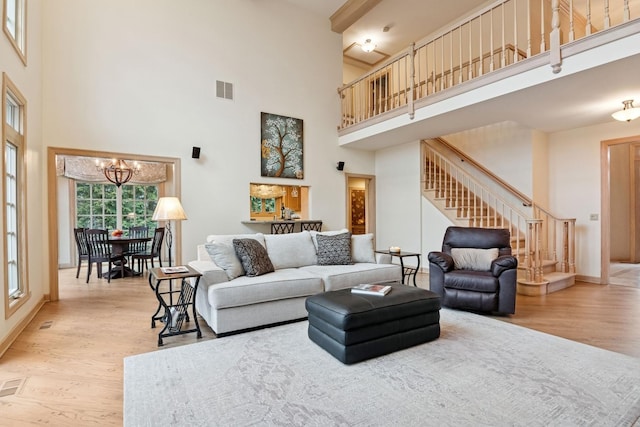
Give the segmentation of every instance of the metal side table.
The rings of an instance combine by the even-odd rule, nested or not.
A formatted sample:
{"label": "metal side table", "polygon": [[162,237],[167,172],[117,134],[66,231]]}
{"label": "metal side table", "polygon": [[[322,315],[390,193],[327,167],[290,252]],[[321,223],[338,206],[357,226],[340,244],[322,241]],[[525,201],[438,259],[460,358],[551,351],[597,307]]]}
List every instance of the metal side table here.
{"label": "metal side table", "polygon": [[[155,293],[159,303],[156,311],[151,317],[151,327],[155,328],[156,319],[165,325],[158,335],[158,346],[163,346],[163,338],[178,335],[196,332],[198,339],[202,337],[197,317],[195,306],[196,293],[201,274],[192,268],[187,266],[188,272],[169,273],[160,268],[150,268],[149,273],[149,285]],[[190,306],[195,328],[183,329],[183,324],[190,322],[189,310]],[[189,279],[195,278],[193,286]]]}
{"label": "metal side table", "polygon": [[[399,252],[392,252],[388,250],[377,250],[374,252],[378,253],[390,255],[392,257],[398,257],[400,261],[400,265],[402,270],[402,284],[409,284],[409,280],[413,277],[413,285],[417,287],[416,279],[416,275],[419,270],[420,264],[420,260],[421,254],[419,253],[407,252],[403,251]],[[417,265],[415,267],[411,266],[404,266],[403,259],[407,257],[416,257],[417,261]],[[407,279],[405,283],[405,278]]]}

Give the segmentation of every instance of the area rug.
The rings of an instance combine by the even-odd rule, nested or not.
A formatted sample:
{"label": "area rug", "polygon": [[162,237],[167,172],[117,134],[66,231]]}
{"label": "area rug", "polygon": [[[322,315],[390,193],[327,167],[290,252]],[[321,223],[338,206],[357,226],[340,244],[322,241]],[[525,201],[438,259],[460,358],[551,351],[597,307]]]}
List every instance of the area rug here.
{"label": "area rug", "polygon": [[124,360],[124,426],[255,426],[268,425],[291,426],[640,426],[640,359],[581,344],[475,314],[443,309],[441,313],[442,336],[435,341],[349,366],[343,365],[307,338],[307,321],[129,357]]}

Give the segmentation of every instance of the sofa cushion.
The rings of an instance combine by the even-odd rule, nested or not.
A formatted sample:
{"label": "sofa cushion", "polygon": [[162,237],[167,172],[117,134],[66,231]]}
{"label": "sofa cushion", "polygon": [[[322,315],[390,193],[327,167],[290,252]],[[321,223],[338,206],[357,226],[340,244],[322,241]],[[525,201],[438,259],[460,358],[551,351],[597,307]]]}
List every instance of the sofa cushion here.
{"label": "sofa cushion", "polygon": [[348,232],[331,236],[319,234],[317,236],[318,251],[317,252],[317,265],[343,265],[352,263],[351,256],[351,233]]}
{"label": "sofa cushion", "polygon": [[485,249],[471,248],[451,248],[451,254],[456,269],[480,271],[490,271],[492,261],[498,257],[499,252],[498,248]]}
{"label": "sofa cushion", "polygon": [[352,265],[313,266],[301,267],[300,270],[312,273],[322,278],[324,285],[324,290],[329,291],[353,287],[360,284],[387,281],[401,281],[402,277],[400,265],[394,264],[385,264],[357,263]]}
{"label": "sofa cushion", "polygon": [[233,239],[233,246],[241,262],[247,276],[253,277],[275,271],[270,259],[266,250],[259,242],[253,239]]}
{"label": "sofa cushion", "polygon": [[233,246],[233,239],[255,239],[264,246],[264,236],[261,232],[254,234],[222,235],[211,235],[207,236],[207,242],[204,246],[211,259],[216,265],[224,270],[230,280],[245,274],[245,272],[241,262],[237,255]]}
{"label": "sofa cushion", "polygon": [[232,281],[209,286],[207,290],[208,301],[214,309],[220,309],[257,304],[270,301],[310,296],[324,291],[322,280],[319,276],[303,269],[282,269],[257,277],[241,276]]}
{"label": "sofa cushion", "polygon": [[305,231],[298,233],[278,234],[264,235],[267,252],[275,269],[292,268],[316,264],[317,260],[316,251],[310,235],[309,231]]}
{"label": "sofa cushion", "polygon": [[352,262],[376,263],[376,260],[373,243],[373,234],[364,234],[360,235],[351,235],[351,252]]}

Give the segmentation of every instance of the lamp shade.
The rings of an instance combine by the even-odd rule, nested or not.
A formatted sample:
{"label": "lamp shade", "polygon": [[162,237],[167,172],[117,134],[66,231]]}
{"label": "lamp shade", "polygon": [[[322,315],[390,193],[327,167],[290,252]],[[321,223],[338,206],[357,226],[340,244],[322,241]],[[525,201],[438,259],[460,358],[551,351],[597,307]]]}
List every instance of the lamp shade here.
{"label": "lamp shade", "polygon": [[179,199],[176,197],[161,197],[158,201],[154,212],[151,220],[158,221],[181,220],[186,220],[187,218]]}

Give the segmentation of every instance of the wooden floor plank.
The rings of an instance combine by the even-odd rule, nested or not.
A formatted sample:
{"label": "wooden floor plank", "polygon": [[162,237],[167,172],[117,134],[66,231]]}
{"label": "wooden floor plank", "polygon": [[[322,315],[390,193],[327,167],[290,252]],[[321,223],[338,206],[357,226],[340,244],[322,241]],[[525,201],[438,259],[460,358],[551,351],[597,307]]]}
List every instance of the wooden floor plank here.
{"label": "wooden floor plank", "polygon": [[[47,424],[56,426],[121,425],[123,401],[123,359],[128,356],[157,350],[157,329],[150,329],[150,317],[157,307],[157,301],[145,277],[112,280],[110,284],[93,276],[88,285],[82,277],[75,279],[75,269],[60,271],[60,301],[46,304],[0,360],[0,383],[13,379],[23,379],[24,383],[17,394],[0,397],[0,425],[23,426]],[[578,284],[571,288],[543,297],[518,297],[516,315],[496,319],[640,358],[640,289],[632,286],[607,286],[588,284]],[[202,320],[203,338],[197,341],[195,334],[166,338],[163,349],[216,338],[213,333]],[[421,287],[428,287],[428,276],[421,274],[418,280]]]}

